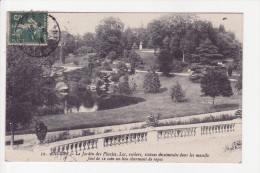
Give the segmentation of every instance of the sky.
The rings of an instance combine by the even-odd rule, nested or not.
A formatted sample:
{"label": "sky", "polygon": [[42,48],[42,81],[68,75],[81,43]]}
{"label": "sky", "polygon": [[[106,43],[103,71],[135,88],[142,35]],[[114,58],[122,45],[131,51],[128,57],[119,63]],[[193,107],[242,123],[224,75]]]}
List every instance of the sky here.
{"label": "sky", "polygon": [[[125,24],[125,29],[128,27],[142,27],[140,26],[146,27],[147,24],[153,20],[165,15],[169,14],[171,13],[49,13],[55,17],[61,28],[61,30],[65,30],[74,35],[83,35],[87,32],[95,32],[96,27],[102,19],[110,16],[117,17]],[[235,13],[194,13],[202,20],[206,20],[212,22],[213,26],[217,27],[221,24],[223,24],[227,31],[231,31],[235,33],[237,39],[241,42],[243,41],[243,14]],[[227,20],[223,20],[224,17]]]}

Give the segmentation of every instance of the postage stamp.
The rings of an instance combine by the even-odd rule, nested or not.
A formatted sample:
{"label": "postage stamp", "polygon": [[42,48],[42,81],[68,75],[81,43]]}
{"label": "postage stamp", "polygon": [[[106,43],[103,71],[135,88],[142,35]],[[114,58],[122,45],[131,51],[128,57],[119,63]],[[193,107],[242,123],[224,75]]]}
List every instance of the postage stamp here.
{"label": "postage stamp", "polygon": [[9,12],[9,33],[8,44],[11,45],[26,45],[43,46],[47,46],[47,39],[48,35],[47,30],[47,13],[45,12]]}

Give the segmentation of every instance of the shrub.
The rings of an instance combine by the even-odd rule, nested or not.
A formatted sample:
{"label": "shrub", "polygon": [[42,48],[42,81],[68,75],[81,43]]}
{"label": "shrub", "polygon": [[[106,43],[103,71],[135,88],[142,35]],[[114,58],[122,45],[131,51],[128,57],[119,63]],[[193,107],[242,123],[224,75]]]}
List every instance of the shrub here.
{"label": "shrub", "polygon": [[189,63],[185,61],[185,62],[182,61],[181,63],[182,67],[188,67]]}
{"label": "shrub", "polygon": [[130,64],[131,64],[131,71],[134,72],[135,72],[135,70],[139,65],[143,65],[143,61],[139,54],[134,51],[131,51],[128,56]]}
{"label": "shrub", "polygon": [[108,90],[112,91],[113,94],[115,94],[119,93],[119,88],[117,84],[112,84],[114,85],[110,85],[110,89]]}
{"label": "shrub", "polygon": [[92,131],[88,129],[84,130],[82,130],[82,136],[89,136],[94,135],[96,134]]}
{"label": "shrub", "polygon": [[150,69],[146,75],[145,75],[143,84],[143,88],[148,92],[155,93],[159,92],[160,86],[161,86],[158,74],[155,74],[157,73],[153,70],[151,71]]}
{"label": "shrub", "polygon": [[91,79],[86,76],[85,78],[81,78],[77,84],[77,86],[79,90],[86,90],[87,89],[89,84],[91,84]]}
{"label": "shrub", "polygon": [[79,65],[79,62],[77,61],[73,61],[74,66],[75,65]]}
{"label": "shrub", "polygon": [[132,93],[132,92],[129,85],[129,80],[128,76],[124,76],[120,78],[121,80],[118,84],[118,90],[119,94],[127,94],[127,95]]}
{"label": "shrub", "polygon": [[118,68],[118,73],[122,76],[126,74],[127,74],[128,70],[128,68],[125,63],[120,62],[120,63],[116,65],[117,70]]}
{"label": "shrub", "polygon": [[160,71],[166,76],[168,76],[171,71],[172,67],[173,58],[169,51],[164,49],[162,50],[161,50],[157,59],[159,71]]}
{"label": "shrub", "polygon": [[194,73],[196,74],[192,74],[189,78],[189,80],[190,80],[195,83],[200,83],[201,80],[204,75],[203,73]]}
{"label": "shrub", "polygon": [[236,116],[232,115],[234,116],[226,114],[223,114],[219,116],[214,116],[210,115],[206,117],[202,118],[200,118],[194,117],[189,120],[184,121],[180,120],[174,121],[175,120],[169,121],[165,121],[159,122],[158,126],[170,126],[177,125],[194,124],[205,123],[212,122],[227,121],[232,120],[236,118]]}
{"label": "shrub", "polygon": [[181,87],[181,85],[177,82],[178,83],[171,88],[171,93],[170,93],[172,100],[176,102],[179,102],[183,101],[183,100],[185,96],[185,94]]}
{"label": "shrub", "polygon": [[232,69],[233,71],[232,66],[228,66],[228,75],[231,76],[232,76]]}
{"label": "shrub", "polygon": [[38,108],[37,116],[53,115],[62,114],[64,114],[64,109],[63,105],[57,104],[54,105],[41,107],[42,108]]}
{"label": "shrub", "polygon": [[111,73],[110,76],[110,80],[114,82],[119,82],[119,78],[122,76],[118,73]]}
{"label": "shrub", "polygon": [[178,73],[183,71],[183,65],[185,65],[181,63],[183,62],[177,61],[173,61],[172,65],[172,69],[171,72],[173,72]]}
{"label": "shrub", "polygon": [[136,69],[141,70],[145,70],[145,66],[144,65],[140,65],[136,67]]}
{"label": "shrub", "polygon": [[112,60],[117,59],[117,57],[118,57],[116,52],[114,51],[110,51],[106,57],[107,59]]}
{"label": "shrub", "polygon": [[91,62],[96,61],[100,58],[96,55],[98,54],[93,54],[95,55],[89,55],[88,60]]}
{"label": "shrub", "polygon": [[92,51],[92,47],[86,46],[82,46],[78,48],[74,53],[77,55],[79,55],[89,53],[93,52]]}
{"label": "shrub", "polygon": [[50,143],[59,141],[66,140],[71,138],[70,135],[69,131],[63,131],[65,132],[61,132],[56,135],[56,134],[51,135],[47,136],[46,143]]}
{"label": "shrub", "polygon": [[109,133],[113,131],[112,129],[105,129],[103,133]]}
{"label": "shrub", "polygon": [[103,65],[103,69],[107,71],[112,71],[112,69],[109,63],[107,62],[106,61]]}

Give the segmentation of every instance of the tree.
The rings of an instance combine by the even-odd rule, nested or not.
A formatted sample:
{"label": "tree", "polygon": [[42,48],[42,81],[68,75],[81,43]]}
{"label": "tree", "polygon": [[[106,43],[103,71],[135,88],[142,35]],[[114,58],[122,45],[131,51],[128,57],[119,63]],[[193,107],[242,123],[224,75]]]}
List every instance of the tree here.
{"label": "tree", "polygon": [[220,24],[219,27],[219,32],[224,33],[226,32],[225,28],[223,24]]}
{"label": "tree", "polygon": [[124,25],[120,20],[120,19],[112,17],[108,17],[101,21],[99,25],[97,26],[96,31],[96,47],[98,55],[102,58],[105,58],[110,51],[115,51],[119,56],[122,52],[122,39],[123,35]]}
{"label": "tree", "polygon": [[235,38],[235,37],[234,33],[230,32],[219,32],[217,36],[216,46],[218,47],[220,53],[227,58],[232,58],[230,59],[236,60],[240,53],[241,48],[242,50],[242,46]]}
{"label": "tree", "polygon": [[189,54],[194,51],[197,46],[198,42],[197,44],[198,37],[196,33],[192,30],[187,30],[185,34],[181,40],[180,43],[180,50],[182,51],[183,57],[182,61],[184,62],[186,57],[184,56],[187,54]]}
{"label": "tree", "polygon": [[203,96],[209,96],[213,98],[213,107],[214,105],[214,101],[216,96],[231,97],[229,96],[233,95],[232,88],[229,81],[228,77],[219,71],[212,69],[208,69],[206,74],[202,77],[201,82],[201,91],[203,94]]}
{"label": "tree", "polygon": [[134,32],[133,29],[132,29],[128,27],[124,32],[123,35],[124,48],[128,50],[131,50],[134,43],[137,42],[137,36]]}
{"label": "tree", "polygon": [[171,88],[171,93],[170,93],[172,100],[176,102],[180,102],[184,99],[185,95],[185,94],[179,83],[180,82],[176,82],[178,83]]}
{"label": "tree", "polygon": [[107,54],[106,59],[111,60],[115,60],[117,57],[117,53],[115,51],[111,51]]}
{"label": "tree", "polygon": [[92,51],[92,48],[87,46],[82,46],[80,47],[73,52],[77,55],[83,55],[89,53],[93,52]]}
{"label": "tree", "polygon": [[166,76],[168,76],[171,71],[172,67],[173,58],[169,51],[164,49],[162,50],[161,50],[157,59],[159,71],[160,71]]}
{"label": "tree", "polygon": [[94,33],[88,32],[86,33],[85,33],[83,37],[85,47],[86,46],[94,47],[95,45],[96,40],[95,35]]}
{"label": "tree", "polygon": [[121,75],[119,76],[123,76],[127,74],[128,72],[128,68],[125,63],[121,62],[120,63],[116,65],[117,70],[118,69],[117,73]]}
{"label": "tree", "polygon": [[144,89],[148,92],[155,93],[159,92],[160,86],[161,86],[158,74],[157,75],[154,69],[151,70],[149,70],[147,74],[145,76],[143,84]]}
{"label": "tree", "polygon": [[121,94],[126,94],[128,95],[132,93],[132,92],[129,85],[129,79],[127,75],[124,76],[123,75],[120,79],[120,82],[118,84],[118,92]]}
{"label": "tree", "polygon": [[132,50],[128,55],[128,59],[129,59],[131,67],[131,72],[134,73],[135,73],[135,70],[138,66],[143,64],[143,61],[139,54]]}
{"label": "tree", "polygon": [[77,84],[77,87],[79,91],[86,91],[88,89],[88,85],[91,84],[91,79],[87,77],[89,76],[84,76],[86,77],[80,79]]}
{"label": "tree", "polygon": [[193,57],[198,58],[199,62],[201,62],[201,61],[205,63],[208,63],[213,60],[218,60],[224,56],[220,54],[217,47],[207,38],[207,39],[200,43],[200,44],[197,48],[195,52],[195,54],[193,54]]}
{"label": "tree", "polygon": [[237,81],[235,83],[235,88],[239,94],[242,94],[242,87],[243,85],[242,80],[243,76],[242,78],[243,75],[242,70],[242,58],[241,61],[239,61],[237,69],[238,74],[237,79]]}
{"label": "tree", "polygon": [[76,47],[76,40],[75,36],[74,36],[69,33],[65,31],[63,32],[62,33],[61,41],[60,41],[63,45],[63,56],[67,56],[68,54],[73,53]]}
{"label": "tree", "polygon": [[147,30],[149,34],[148,36],[150,41],[151,41],[153,47],[156,48],[158,47],[161,48],[163,47],[163,41],[166,36],[165,23],[164,25],[163,21],[159,20],[155,20],[151,22],[150,22],[147,27]]}
{"label": "tree", "polygon": [[42,67],[45,62],[43,57],[42,59],[25,56],[25,54],[15,47],[11,46],[7,46],[7,69],[6,80],[7,84],[6,93],[6,121],[11,127],[11,145],[14,141],[14,131],[19,123],[20,124],[24,125],[30,122],[35,114],[36,116],[38,112],[38,107],[45,105],[50,105],[55,100],[54,87],[49,85],[47,81],[48,77],[44,77]]}
{"label": "tree", "polygon": [[242,94],[242,85],[243,87],[242,82],[242,75],[241,74],[237,77],[237,81],[235,83],[235,87],[238,93],[241,94]]}
{"label": "tree", "polygon": [[232,73],[233,69],[231,65],[229,65],[227,71],[228,69],[228,75],[231,76],[232,76]]}

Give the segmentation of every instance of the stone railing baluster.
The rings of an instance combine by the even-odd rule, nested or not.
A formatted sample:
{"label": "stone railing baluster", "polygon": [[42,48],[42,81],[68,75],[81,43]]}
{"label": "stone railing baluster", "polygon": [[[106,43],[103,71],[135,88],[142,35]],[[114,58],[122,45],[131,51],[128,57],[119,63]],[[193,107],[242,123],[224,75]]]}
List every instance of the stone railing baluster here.
{"label": "stone railing baluster", "polygon": [[[147,144],[156,145],[160,141],[166,139],[178,139],[191,137],[198,136],[211,136],[223,133],[230,133],[238,129],[234,127],[241,122],[235,123],[235,121],[231,121],[229,122],[218,122],[201,124],[187,125],[181,125],[169,127],[154,127],[145,129],[141,129],[130,131],[127,133],[120,134],[119,132],[113,135],[109,134],[102,134],[93,138],[89,137],[77,140],[68,140],[68,143],[63,144],[60,141],[57,146],[53,145],[47,149],[53,154],[62,153],[77,153],[86,150],[100,149],[109,147],[113,146],[128,145],[137,144],[147,142]],[[240,128],[240,126],[237,127]]]}

